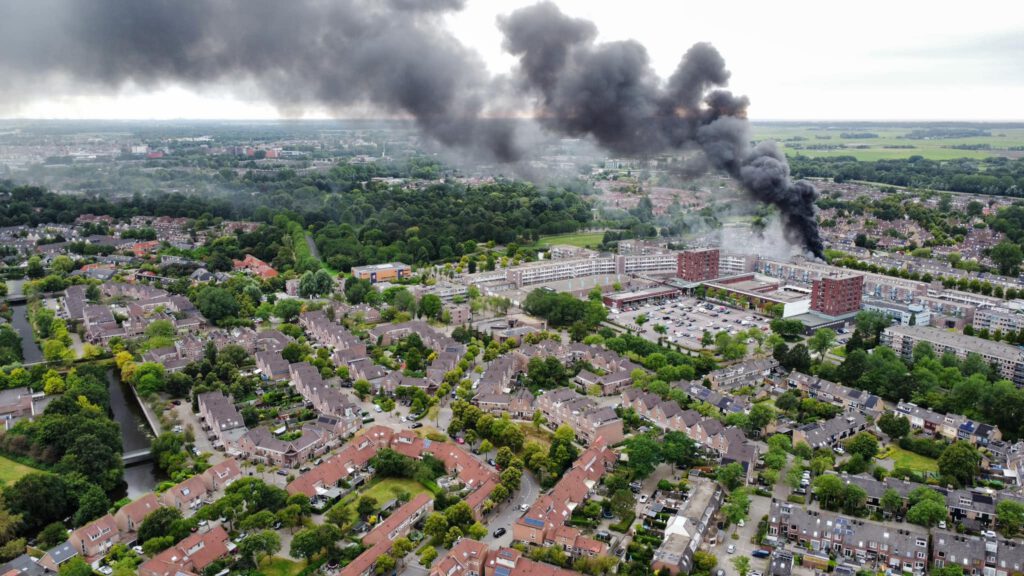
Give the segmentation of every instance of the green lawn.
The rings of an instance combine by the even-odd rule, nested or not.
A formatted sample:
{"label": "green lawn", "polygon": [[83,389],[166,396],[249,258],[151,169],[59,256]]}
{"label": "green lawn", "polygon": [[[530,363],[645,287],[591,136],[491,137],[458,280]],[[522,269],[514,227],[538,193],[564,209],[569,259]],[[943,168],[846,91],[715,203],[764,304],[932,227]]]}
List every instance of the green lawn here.
{"label": "green lawn", "polygon": [[831,349],[830,353],[842,358],[845,358],[846,352],[845,346],[837,346]]}
{"label": "green lawn", "polygon": [[878,456],[890,458],[894,463],[894,467],[901,467],[924,473],[933,472],[938,472],[936,460],[905,450],[897,446],[892,445]]}
{"label": "green lawn", "polygon": [[12,484],[29,473],[39,471],[37,469],[27,466],[4,457],[0,456],[0,486],[4,486]]}
{"label": "green lawn", "polygon": [[414,479],[385,478],[380,480],[375,479],[357,491],[346,496],[341,500],[351,511],[354,517],[359,498],[363,496],[370,496],[376,500],[378,507],[386,502],[396,498],[396,491],[408,492],[411,498],[429,490]]}
{"label": "green lawn", "polygon": [[296,576],[305,566],[305,562],[299,562],[277,557],[272,557],[263,561],[260,565],[258,573],[265,576]]}
{"label": "green lawn", "polygon": [[588,233],[573,233],[565,234],[540,236],[537,247],[556,245],[560,244],[581,247],[595,247],[601,244],[604,236],[604,232],[592,232]]}

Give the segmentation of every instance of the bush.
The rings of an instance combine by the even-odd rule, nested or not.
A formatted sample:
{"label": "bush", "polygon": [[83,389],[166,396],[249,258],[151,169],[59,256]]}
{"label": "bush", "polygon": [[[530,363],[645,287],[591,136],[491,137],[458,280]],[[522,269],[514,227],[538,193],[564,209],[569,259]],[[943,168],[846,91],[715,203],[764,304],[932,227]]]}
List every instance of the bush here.
{"label": "bush", "polygon": [[947,446],[945,442],[926,438],[914,437],[905,437],[899,440],[900,448],[926,457],[938,459]]}
{"label": "bush", "polygon": [[635,516],[633,513],[629,513],[629,515],[621,519],[618,523],[612,524],[609,527],[610,530],[624,534],[627,533],[635,518]]}

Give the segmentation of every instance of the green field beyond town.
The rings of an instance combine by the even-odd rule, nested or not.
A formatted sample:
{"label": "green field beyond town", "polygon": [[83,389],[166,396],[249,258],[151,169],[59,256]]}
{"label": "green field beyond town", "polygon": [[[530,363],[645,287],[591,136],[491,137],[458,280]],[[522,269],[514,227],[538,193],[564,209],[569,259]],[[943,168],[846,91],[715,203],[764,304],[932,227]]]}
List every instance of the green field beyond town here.
{"label": "green field beyond town", "polygon": [[[895,124],[873,125],[869,123],[756,123],[752,126],[754,140],[772,139],[782,144],[788,156],[802,155],[816,157],[852,156],[862,161],[908,158],[917,155],[933,160],[964,158],[982,159],[993,156],[1016,158],[1024,157],[1024,126],[972,124],[966,129],[960,127],[945,134],[918,124]],[[989,133],[975,135],[969,134],[972,130]],[[966,133],[957,136],[958,130]]]}

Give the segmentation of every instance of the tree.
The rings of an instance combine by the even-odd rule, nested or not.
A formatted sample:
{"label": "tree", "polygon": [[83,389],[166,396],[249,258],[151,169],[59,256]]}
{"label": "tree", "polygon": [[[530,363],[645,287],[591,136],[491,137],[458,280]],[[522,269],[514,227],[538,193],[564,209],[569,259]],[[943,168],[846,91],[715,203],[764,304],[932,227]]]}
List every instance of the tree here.
{"label": "tree", "polygon": [[163,506],[148,515],[143,521],[138,530],[137,537],[139,543],[145,543],[147,540],[166,536],[170,533],[171,527],[175,521],[182,519],[182,515],[180,511],[175,508]]}
{"label": "tree", "polygon": [[610,507],[612,512],[617,518],[622,519],[629,518],[633,514],[635,509],[635,500],[632,492],[627,488],[615,490],[610,499]]}
{"label": "tree", "polygon": [[818,353],[819,358],[819,362],[824,360],[825,354],[836,340],[836,332],[828,328],[823,328],[816,331],[808,340],[808,346],[813,350]]}
{"label": "tree", "polygon": [[440,297],[434,294],[426,294],[420,299],[419,306],[419,313],[421,316],[436,320],[440,319],[443,308]]}
{"label": "tree", "polygon": [[374,570],[378,575],[392,572],[395,568],[396,564],[395,558],[388,554],[383,554],[376,559]]}
{"label": "tree", "polygon": [[865,461],[870,461],[878,453],[879,447],[878,442],[876,437],[868,432],[863,431],[858,433],[844,442],[846,450],[852,454],[859,454],[863,457]]}
{"label": "tree", "polygon": [[750,503],[748,493],[743,489],[738,489],[730,493],[727,504],[722,509],[724,516],[733,524],[737,524],[746,518]]}
{"label": "tree", "polygon": [[496,455],[495,460],[498,467],[503,469],[508,467],[509,463],[514,455],[511,449],[505,446],[499,448]]}
{"label": "tree", "polygon": [[716,474],[716,480],[730,490],[734,490],[743,484],[746,480],[744,471],[742,467],[739,463],[734,462],[723,466],[719,467]]}
{"label": "tree", "polygon": [[437,549],[433,546],[426,546],[421,552],[419,557],[419,561],[421,565],[425,567],[429,567],[432,563],[438,556]]}
{"label": "tree", "polygon": [[292,557],[303,557],[309,562],[316,556],[326,549],[332,548],[334,544],[342,535],[340,529],[333,524],[329,523],[301,530],[293,537],[289,553]]}
{"label": "tree", "polygon": [[752,407],[748,416],[748,430],[758,435],[770,424],[775,421],[777,415],[776,410],[772,407],[770,403],[765,402],[761,402],[756,404]]}
{"label": "tree", "polygon": [[851,515],[861,515],[865,508],[867,500],[867,494],[865,490],[858,486],[853,484],[845,485],[842,505],[844,513]]}
{"label": "tree", "polygon": [[62,522],[54,522],[49,524],[41,531],[37,537],[37,544],[39,548],[47,550],[65,541],[68,536],[66,528]]}
{"label": "tree", "polygon": [[59,569],[59,576],[93,576],[93,571],[90,565],[83,560],[80,556],[75,556],[61,565]]}
{"label": "tree", "polygon": [[325,515],[326,520],[340,527],[345,527],[350,525],[354,519],[354,515],[348,505],[341,502],[338,502],[331,507]]}
{"label": "tree", "polygon": [[739,576],[747,576],[748,572],[749,572],[750,562],[749,558],[746,556],[735,556],[731,561]]}
{"label": "tree", "polygon": [[910,430],[910,424],[908,418],[901,416],[897,416],[892,413],[887,412],[879,418],[877,424],[880,430],[888,436],[891,440],[896,441],[906,436]]}
{"label": "tree", "polygon": [[629,466],[638,478],[645,478],[651,474],[659,462],[661,462],[660,445],[655,439],[648,435],[640,435],[629,441],[627,446],[626,451],[629,456]]}
{"label": "tree", "polygon": [[964,576],[963,569],[959,564],[951,563],[946,563],[942,568],[934,567],[932,568],[929,574],[931,576]]}
{"label": "tree", "polygon": [[27,266],[27,276],[34,279],[43,277],[45,273],[40,257],[35,254],[28,259]]}
{"label": "tree", "polygon": [[296,299],[281,299],[276,302],[274,306],[274,315],[285,322],[292,322],[297,319],[302,309],[302,302]]}
{"label": "tree", "polygon": [[436,541],[441,541],[447,532],[449,525],[447,518],[443,513],[435,512],[429,515],[425,521],[424,526],[424,533]]}
{"label": "tree", "polygon": [[944,450],[938,461],[939,472],[944,476],[955,480],[959,485],[964,486],[972,485],[978,473],[981,458],[976,448],[967,442],[957,441]]}
{"label": "tree", "polygon": [[254,566],[259,566],[259,556],[270,556],[278,552],[281,547],[280,538],[277,533],[269,530],[264,530],[259,532],[249,535],[239,543],[239,553],[244,557],[249,559]]}
{"label": "tree", "polygon": [[90,521],[105,515],[110,507],[110,501],[101,487],[92,483],[84,489],[86,490],[78,496],[78,509],[74,516],[74,525],[81,526]]}
{"label": "tree", "polygon": [[1009,240],[1004,240],[990,250],[989,256],[992,260],[999,268],[1000,274],[1005,275],[1016,275],[1020,264],[1024,258],[1024,253],[1019,245]]}
{"label": "tree", "polygon": [[903,508],[903,500],[898,492],[890,488],[885,490],[880,500],[880,504],[883,511],[887,517],[891,517],[898,513]]}
{"label": "tree", "polygon": [[947,511],[945,503],[939,503],[929,499],[921,501],[910,508],[907,513],[907,521],[916,524],[930,528],[936,525],[941,521],[945,520],[947,516]]}
{"label": "tree", "polygon": [[837,510],[843,499],[845,492],[845,485],[837,475],[827,474],[816,477],[812,484],[815,496],[821,502],[821,506],[829,510]]}
{"label": "tree", "polygon": [[34,472],[24,476],[4,490],[3,496],[10,512],[21,517],[24,532],[30,534],[53,522],[63,520],[74,511],[75,501],[67,483],[61,476],[40,472]]}
{"label": "tree", "polygon": [[702,574],[709,574],[716,568],[718,560],[716,556],[712,553],[701,550],[696,550],[693,555],[694,563],[693,573]]}
{"label": "tree", "polygon": [[237,315],[239,309],[239,305],[233,294],[227,290],[223,288],[215,286],[205,286],[198,291],[195,304],[202,314],[210,321],[217,323],[224,319]]}
{"label": "tree", "polygon": [[1009,538],[1014,537],[1024,526],[1024,505],[1016,501],[1008,499],[1004,499],[997,502],[996,509],[997,523],[1004,535]]}

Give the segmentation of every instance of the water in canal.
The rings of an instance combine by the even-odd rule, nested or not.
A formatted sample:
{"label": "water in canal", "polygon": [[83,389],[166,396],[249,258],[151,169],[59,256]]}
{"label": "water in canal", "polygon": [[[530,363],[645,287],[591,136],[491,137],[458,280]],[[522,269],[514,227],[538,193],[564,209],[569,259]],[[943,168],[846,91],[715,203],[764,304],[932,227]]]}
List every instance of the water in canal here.
{"label": "water in canal", "polygon": [[[152,435],[141,409],[129,386],[122,383],[119,374],[111,369],[107,374],[110,404],[114,420],[121,426],[122,448],[125,453],[150,447]],[[127,485],[126,495],[133,499],[152,491],[160,480],[159,471],[154,462],[144,462],[125,468],[124,478]]]}
{"label": "water in canal", "polygon": [[43,356],[41,350],[32,337],[32,330],[27,317],[27,305],[23,304],[11,305],[12,317],[11,326],[18,332],[21,338],[21,345],[24,364],[31,364],[43,361]]}

